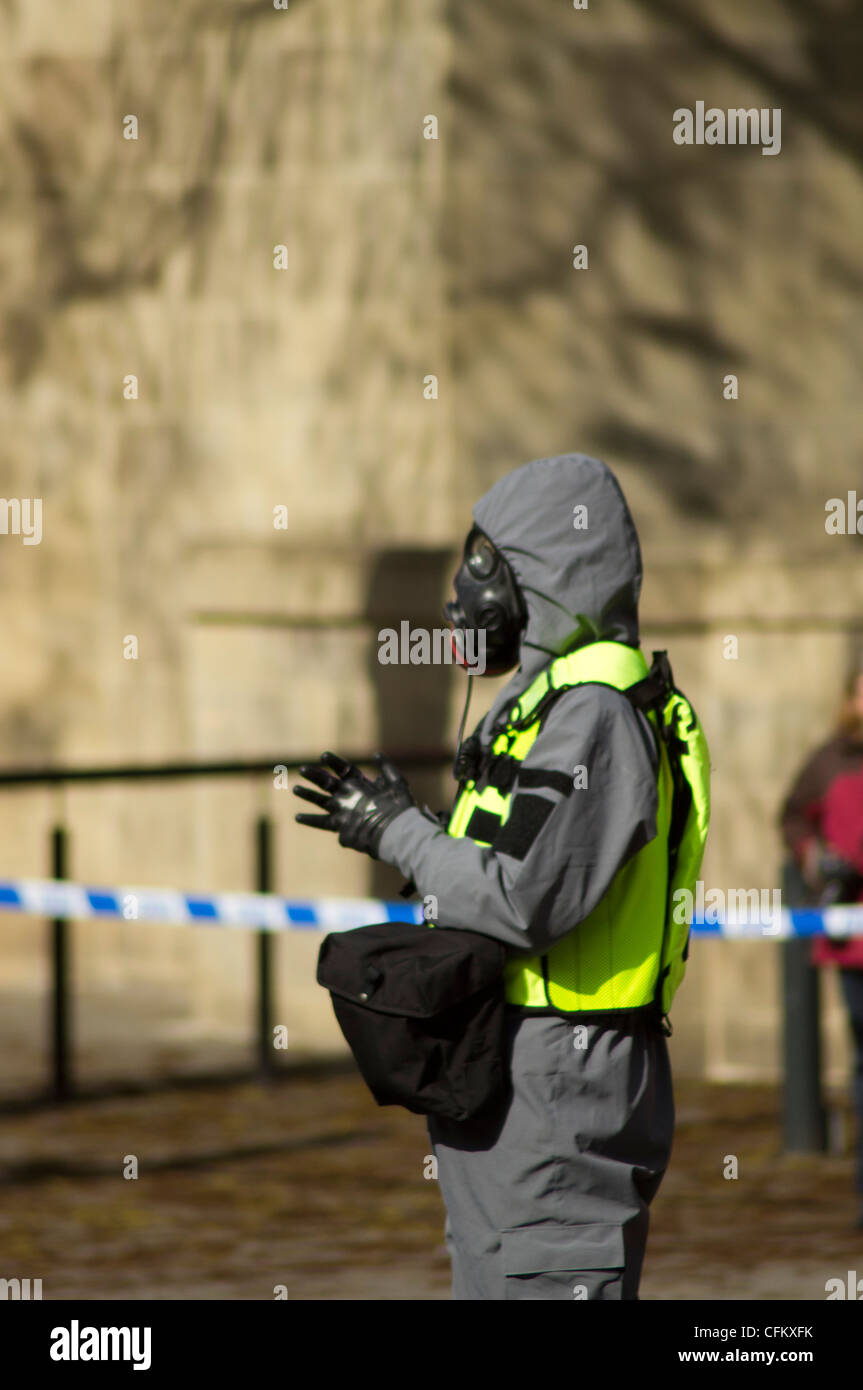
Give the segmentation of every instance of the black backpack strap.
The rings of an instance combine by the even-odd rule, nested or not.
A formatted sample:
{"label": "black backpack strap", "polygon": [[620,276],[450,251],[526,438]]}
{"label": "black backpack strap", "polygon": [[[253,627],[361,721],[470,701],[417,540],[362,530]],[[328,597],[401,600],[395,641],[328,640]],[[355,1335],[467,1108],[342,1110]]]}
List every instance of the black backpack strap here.
{"label": "black backpack strap", "polygon": [[[666,650],[652,653],[652,664],[647,676],[624,692],[635,707],[646,713],[651,710],[655,711],[660,735],[666,748],[672,779],[672,801],[668,840],[668,882],[670,894],[678,853],[692,802],[692,790],[682,768],[680,756],[685,746],[678,736],[675,728],[665,725],[664,708],[671,694],[682,694],[676,686]],[[664,974],[662,970],[669,903],[667,909],[654,1002],[662,1030],[667,1036],[672,1033],[670,1021],[662,1014],[661,1001]],[[684,961],[688,953],[688,940],[683,955]]]}
{"label": "black backpack strap", "polygon": [[653,709],[658,715],[659,731],[668,752],[673,784],[672,812],[669,833],[670,870],[672,874],[691,803],[691,789],[682,769],[680,758],[684,745],[677,735],[676,730],[666,725],[663,714],[665,704],[672,694],[682,694],[676,686],[667,654],[665,650],[652,652],[652,664],[647,676],[623,692],[635,707],[645,712]]}
{"label": "black backpack strap", "polygon": [[652,665],[647,675],[640,681],[622,692],[636,708],[646,711],[650,709],[662,710],[670,694],[676,690],[673,675],[666,650],[652,653]]}

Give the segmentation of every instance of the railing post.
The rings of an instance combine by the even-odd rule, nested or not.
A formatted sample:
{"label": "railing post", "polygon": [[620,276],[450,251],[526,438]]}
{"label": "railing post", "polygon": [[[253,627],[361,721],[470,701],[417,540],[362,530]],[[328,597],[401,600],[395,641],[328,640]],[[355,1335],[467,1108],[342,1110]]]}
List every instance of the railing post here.
{"label": "railing post", "polygon": [[[821,1090],[821,1040],[819,983],[817,969],[810,962],[811,940],[805,937],[793,937],[782,943],[783,965],[783,1051],[784,1073],[783,1104],[783,1145],[786,1152],[824,1152],[827,1146],[826,1119]],[[788,904],[805,902],[805,887],[794,864],[789,862],[784,869],[783,896]]]}
{"label": "railing post", "polygon": [[[71,1006],[70,983],[71,949],[71,924],[63,919],[53,919],[51,923],[51,957],[52,961],[51,1004],[51,1093],[55,1101],[63,1101],[69,1098],[72,1090],[71,1067]],[[67,878],[69,869],[68,858],[68,833],[63,823],[53,827],[51,834],[51,876],[58,880]]]}
{"label": "railing post", "polygon": [[[264,1080],[271,1077],[276,1070],[273,1046],[273,933],[261,929],[257,934],[257,1016],[256,1020],[259,1073]],[[273,826],[270,817],[262,814],[256,821],[255,830],[256,892],[271,892],[273,884]]]}
{"label": "railing post", "polygon": [[816,968],[809,963],[811,943],[807,938],[791,939],[783,943],[784,1023],[784,1146],[786,1152],[823,1152],[826,1148],[826,1123],[821,1091],[821,1051],[818,980]]}

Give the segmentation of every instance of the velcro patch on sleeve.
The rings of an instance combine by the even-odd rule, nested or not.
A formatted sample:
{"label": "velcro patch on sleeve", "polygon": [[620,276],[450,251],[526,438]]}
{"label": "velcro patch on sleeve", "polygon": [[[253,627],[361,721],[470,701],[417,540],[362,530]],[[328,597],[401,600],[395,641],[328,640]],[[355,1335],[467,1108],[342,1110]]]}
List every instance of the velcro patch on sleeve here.
{"label": "velcro patch on sleeve", "polygon": [[509,818],[503,826],[494,841],[493,847],[496,853],[504,853],[519,861],[524,860],[556,804],[543,797],[520,792],[514,797]]}
{"label": "velcro patch on sleeve", "polygon": [[518,774],[519,788],[546,788],[560,793],[566,796],[570,795],[574,789],[574,785],[572,776],[562,772],[537,768],[532,769],[524,768]]}
{"label": "velcro patch on sleeve", "polygon": [[500,829],[501,823],[500,816],[481,808],[475,808],[465,831],[465,836],[482,844],[491,845]]}

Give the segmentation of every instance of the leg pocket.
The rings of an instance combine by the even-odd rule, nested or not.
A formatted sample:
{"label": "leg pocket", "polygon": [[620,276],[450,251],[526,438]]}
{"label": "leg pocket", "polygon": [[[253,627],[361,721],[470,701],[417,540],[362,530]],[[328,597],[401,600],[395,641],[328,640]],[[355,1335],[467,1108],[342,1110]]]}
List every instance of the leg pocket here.
{"label": "leg pocket", "polygon": [[587,1223],[575,1225],[544,1224],[503,1230],[501,1234],[503,1265],[507,1300],[620,1300],[622,1296],[625,1255],[623,1232],[619,1225],[611,1223]]}

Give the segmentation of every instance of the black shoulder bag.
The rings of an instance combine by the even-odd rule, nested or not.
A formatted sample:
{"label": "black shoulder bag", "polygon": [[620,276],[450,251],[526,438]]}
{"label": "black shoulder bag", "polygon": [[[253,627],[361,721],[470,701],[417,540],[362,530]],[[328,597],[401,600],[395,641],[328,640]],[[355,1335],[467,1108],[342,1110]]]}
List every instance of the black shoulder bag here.
{"label": "black shoulder bag", "polygon": [[506,950],[501,942],[472,931],[389,922],[326,935],[318,955],[317,982],[330,991],[334,1012],[363,1077],[379,1105],[401,1104],[415,1113],[433,1114],[457,1120],[468,1119],[502,1096],[508,1083],[503,1054],[504,1007],[503,972]]}

